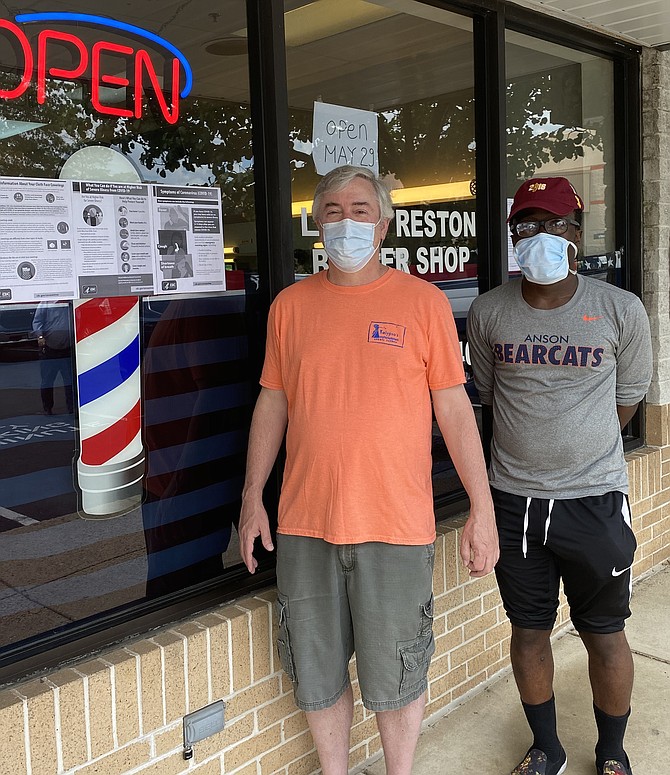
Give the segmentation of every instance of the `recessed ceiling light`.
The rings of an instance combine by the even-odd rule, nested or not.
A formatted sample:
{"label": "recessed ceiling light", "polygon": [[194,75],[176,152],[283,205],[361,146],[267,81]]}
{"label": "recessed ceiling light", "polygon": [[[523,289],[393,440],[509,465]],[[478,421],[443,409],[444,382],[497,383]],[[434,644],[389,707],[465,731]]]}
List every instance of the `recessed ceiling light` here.
{"label": "recessed ceiling light", "polygon": [[210,54],[216,56],[235,56],[246,55],[247,51],[247,41],[245,37],[237,36],[228,36],[212,41],[205,45],[205,51]]}

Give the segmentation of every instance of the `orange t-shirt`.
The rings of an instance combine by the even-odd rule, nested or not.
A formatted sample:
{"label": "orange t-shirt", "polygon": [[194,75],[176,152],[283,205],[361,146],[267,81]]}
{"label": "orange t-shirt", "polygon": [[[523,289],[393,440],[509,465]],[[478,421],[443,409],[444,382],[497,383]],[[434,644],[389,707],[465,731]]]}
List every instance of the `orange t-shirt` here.
{"label": "orange t-shirt", "polygon": [[347,287],[332,284],[323,271],[284,289],[273,302],[269,315],[267,347],[261,382],[265,388],[284,390],[288,403],[287,457],[280,500],[278,532],[286,534],[317,537],[336,544],[376,541],[404,545],[425,545],[435,539],[431,473],[432,416],[430,390],[448,388],[465,382],[455,322],[447,298],[435,285],[391,268],[380,279],[366,285]]}

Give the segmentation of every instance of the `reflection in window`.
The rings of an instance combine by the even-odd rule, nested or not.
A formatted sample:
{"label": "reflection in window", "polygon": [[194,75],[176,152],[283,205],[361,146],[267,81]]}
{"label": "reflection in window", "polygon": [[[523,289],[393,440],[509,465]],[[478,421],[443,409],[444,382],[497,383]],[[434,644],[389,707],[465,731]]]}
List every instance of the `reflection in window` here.
{"label": "reflection in window", "polygon": [[248,430],[256,387],[251,360],[259,358],[252,343],[259,335],[259,314],[256,308],[253,277],[238,277],[241,290],[214,297],[145,300],[142,305],[144,436],[147,464],[142,506],[113,519],[86,519],[78,511],[78,497],[73,478],[73,463],[78,453],[78,425],[73,409],[72,319],[71,304],[0,306],[0,533],[0,575],[7,586],[0,594],[0,647],[142,598],[179,590],[215,577],[240,561],[234,524],[239,514]]}
{"label": "reflection in window", "polygon": [[[72,336],[72,304],[0,305],[0,579],[0,648],[46,633],[66,631],[76,622],[167,592],[178,591],[214,577],[240,562],[233,523],[238,514],[247,433],[255,393],[262,323],[257,301],[254,174],[245,36],[233,54],[203,43],[246,30],[246,4],[241,0],[227,1],[225,19],[202,0],[183,4],[157,3],[151,19],[135,17],[132,8],[122,20],[160,34],[184,52],[194,71],[193,92],[180,102],[178,123],[167,123],[154,95],[147,88],[139,118],[103,115],[92,107],[90,70],[74,83],[47,78],[47,101],[38,105],[34,81],[19,98],[5,101],[0,126],[0,176],[58,178],[66,161],[82,148],[108,146],[127,160],[142,182],[218,187],[222,190],[227,291],[218,295],[141,300],[142,435],[148,461],[141,506],[112,519],[86,519],[78,511],[77,477],[72,474],[80,446]],[[0,36],[0,89],[12,89],[17,83],[16,56],[5,36]],[[161,226],[172,236],[183,233],[183,214],[175,210]],[[126,106],[126,90],[109,87],[103,99],[107,105]],[[90,48],[97,38],[95,28],[77,24],[75,33]],[[53,45],[54,66],[65,65],[70,50]],[[49,4],[36,0],[30,8],[37,12],[52,10]],[[100,180],[114,179],[113,169],[106,178],[102,162]],[[69,10],[90,11],[82,2]]]}
{"label": "reflection in window", "polygon": [[[579,271],[621,285],[621,253],[615,242],[614,217],[614,157],[613,66],[611,61],[508,31],[506,35],[507,87],[507,173],[509,202],[522,180],[531,177],[562,176],[568,178],[583,200],[585,208]],[[509,241],[509,271],[519,271],[512,257]]]}
{"label": "reflection in window", "polygon": [[226,561],[223,555],[229,550],[234,523],[239,517],[248,432],[255,389],[250,377],[247,329],[247,298],[242,294],[223,297],[147,301],[143,310],[145,348],[143,389],[145,414],[144,437],[148,459],[142,515],[148,562],[146,590],[148,597],[173,592],[220,575],[225,566],[240,560],[238,552],[232,549]]}

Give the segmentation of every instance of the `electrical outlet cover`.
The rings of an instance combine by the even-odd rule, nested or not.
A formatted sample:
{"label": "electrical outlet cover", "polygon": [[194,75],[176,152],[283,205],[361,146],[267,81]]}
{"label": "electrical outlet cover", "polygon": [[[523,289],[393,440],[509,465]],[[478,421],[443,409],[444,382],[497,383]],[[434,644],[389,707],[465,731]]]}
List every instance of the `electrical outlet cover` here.
{"label": "electrical outlet cover", "polygon": [[205,707],[184,716],[183,721],[183,728],[184,746],[188,748],[195,743],[223,730],[225,722],[224,714],[225,708],[225,704],[222,699]]}

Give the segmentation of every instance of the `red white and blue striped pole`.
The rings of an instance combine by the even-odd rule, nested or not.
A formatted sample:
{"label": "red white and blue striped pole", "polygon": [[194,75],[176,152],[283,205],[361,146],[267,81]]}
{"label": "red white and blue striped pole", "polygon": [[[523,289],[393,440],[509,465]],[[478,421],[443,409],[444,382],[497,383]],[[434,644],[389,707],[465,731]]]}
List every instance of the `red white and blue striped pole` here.
{"label": "red white and blue striped pole", "polygon": [[141,401],[139,319],[139,299],[135,297],[105,297],[74,301],[75,353],[78,393],[78,414],[80,438],[80,454],[76,464],[78,484],[82,494],[81,516],[91,518],[102,518],[122,515],[137,507],[141,501],[145,458],[141,435]]}

